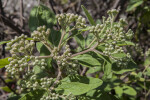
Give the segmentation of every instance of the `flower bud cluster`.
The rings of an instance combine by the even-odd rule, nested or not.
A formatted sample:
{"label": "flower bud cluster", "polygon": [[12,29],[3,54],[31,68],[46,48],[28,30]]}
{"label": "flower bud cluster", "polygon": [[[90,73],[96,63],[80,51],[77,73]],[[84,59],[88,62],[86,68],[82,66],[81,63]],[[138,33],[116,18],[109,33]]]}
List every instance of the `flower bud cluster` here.
{"label": "flower bud cluster", "polygon": [[26,56],[23,58],[10,58],[7,60],[11,63],[10,64],[5,66],[6,70],[6,72],[10,73],[12,77],[13,76],[16,75],[23,71],[24,71],[25,67],[31,66],[28,64],[28,61],[30,57]]}
{"label": "flower bud cluster", "polygon": [[65,73],[70,74],[72,73],[73,74],[78,72],[76,71],[80,68],[79,67],[77,63],[79,62],[75,61],[72,61],[70,58],[72,54],[69,52],[71,51],[68,44],[67,46],[66,44],[65,49],[65,50],[62,55],[60,55],[59,57],[57,48],[54,48],[53,52],[52,50],[52,55],[53,59],[55,59],[56,60],[58,65],[62,68],[65,68],[67,72]]}
{"label": "flower bud cluster", "polygon": [[21,86],[23,89],[27,89],[25,88],[30,89],[31,89],[35,90],[40,88],[45,89],[46,89],[46,90],[50,88],[50,87],[53,82],[53,78],[46,78],[48,77],[41,78],[38,82],[37,80],[37,76],[32,72],[28,73],[26,73],[23,78],[24,79],[21,84]]}
{"label": "flower bud cluster", "polygon": [[43,95],[41,99],[40,97],[40,100],[59,100],[60,96],[59,98],[59,94],[53,93],[52,93],[48,95]]}
{"label": "flower bud cluster", "polygon": [[48,65],[47,64],[45,59],[39,59],[35,57],[34,61],[33,61],[32,65],[34,66],[38,65],[36,66],[41,66],[41,69],[46,69],[44,68]]}
{"label": "flower bud cluster", "polygon": [[103,19],[102,24],[98,24],[95,26],[91,26],[89,30],[89,32],[94,34],[97,39],[98,42],[104,42],[105,50],[102,52],[106,55],[109,55],[119,53],[123,53],[124,51],[122,47],[118,46],[118,44],[129,40],[132,38],[133,34],[134,33],[130,30],[127,32],[126,32],[123,30],[124,26],[126,23],[124,19],[120,19],[118,22],[114,22],[114,19],[116,15],[118,12],[119,11],[112,9],[114,10],[110,10],[108,11],[109,17],[107,18],[103,17]]}
{"label": "flower bud cluster", "polygon": [[129,40],[132,38],[134,33],[133,32],[130,28],[126,34],[126,38]]}
{"label": "flower bud cluster", "polygon": [[123,58],[117,59],[116,62],[117,66],[120,67],[127,67],[128,64],[131,58],[127,57],[125,57]]}
{"label": "flower bud cluster", "polygon": [[99,38],[99,36],[103,27],[104,27],[102,23],[101,25],[99,24],[95,25],[97,26],[91,26],[89,30],[89,32],[94,34],[95,35],[98,40]]}
{"label": "flower bud cluster", "polygon": [[[144,56],[144,54],[142,46],[137,43],[135,45],[135,52],[136,50],[137,54],[141,54],[139,55]],[[148,53],[148,52],[147,50],[146,57]]]}
{"label": "flower bud cluster", "polygon": [[69,13],[68,13],[66,14],[57,14],[56,17],[57,18],[60,25],[66,25],[70,24],[75,21],[76,23],[75,27],[78,28],[83,28],[87,26],[85,25],[86,23],[85,17],[84,19],[83,17],[76,14],[77,15]]}
{"label": "flower bud cluster", "polygon": [[36,90],[39,86],[38,82],[35,80],[37,79],[36,75],[35,75],[33,70],[31,71],[29,71],[24,74],[26,75],[23,75],[23,80],[21,80],[21,85],[20,83],[21,89],[21,90],[28,89],[32,90],[30,89]]}
{"label": "flower bud cluster", "polygon": [[112,58],[119,68],[120,67],[127,67],[127,66],[131,60],[132,59],[130,53],[127,53],[125,57],[112,57]]}
{"label": "flower bud cluster", "polygon": [[46,89],[50,87],[53,82],[53,78],[48,78],[44,77],[46,78],[41,78],[40,80],[40,84],[42,88],[46,88]]}
{"label": "flower bud cluster", "polygon": [[32,41],[26,40],[27,36],[22,34],[22,35],[18,37],[16,35],[15,39],[12,39],[11,42],[8,43],[6,49],[6,50],[10,50],[10,54],[11,53],[13,58],[17,57],[17,54],[15,53],[23,53],[27,55],[30,55],[32,52],[33,48],[35,44],[34,41],[30,40]]}
{"label": "flower bud cluster", "polygon": [[35,80],[36,78],[35,74],[34,76],[34,71],[33,70],[31,71],[26,72],[23,76],[23,80],[28,79]]}
{"label": "flower bud cluster", "polygon": [[116,46],[117,42],[118,41],[114,41],[110,43],[106,43],[105,45],[105,49],[103,53],[107,55],[109,55],[117,53],[123,53],[124,52],[123,48],[118,46],[117,44]]}
{"label": "flower bud cluster", "polygon": [[24,89],[33,90],[39,89],[40,85],[39,84],[36,80],[36,82],[24,80],[21,85],[21,90],[26,90]]}
{"label": "flower bud cluster", "polygon": [[[55,55],[53,58],[56,60],[58,65],[60,66],[64,66],[68,65],[68,61],[69,61],[72,54],[71,55],[69,45],[66,45],[65,48],[65,52],[60,56]],[[54,52],[55,52],[55,51],[54,50]],[[54,54],[54,53],[53,52],[53,54]]]}
{"label": "flower bud cluster", "polygon": [[106,19],[107,18],[103,17],[103,23],[99,25],[98,23],[96,26],[91,26],[89,30],[89,32],[94,34],[96,37],[96,38],[105,39],[106,41],[111,40],[119,41],[123,41],[123,42],[127,40],[130,40],[133,35],[133,33],[130,29],[127,33],[123,31],[123,28],[125,24],[126,23],[124,19],[121,18],[119,21],[120,22],[114,22],[114,18],[118,12],[119,11],[112,9],[114,10],[110,10],[108,11],[109,17]]}
{"label": "flower bud cluster", "polygon": [[46,31],[46,26],[41,26],[37,28],[37,30],[32,33],[31,36],[35,41],[42,41],[47,40],[48,37],[50,33],[50,29],[47,29]]}
{"label": "flower bud cluster", "polygon": [[89,32],[94,34],[96,37],[96,38],[105,39],[105,41],[112,40],[123,42],[127,40],[130,40],[133,35],[133,33],[130,29],[126,34],[123,30],[123,27],[121,26],[121,22],[112,24],[111,29],[110,26],[112,18],[111,20],[109,19],[107,19],[104,23],[100,25],[98,24],[95,26],[91,26],[89,30]]}
{"label": "flower bud cluster", "polygon": [[110,15],[108,16],[114,17],[118,14],[119,10],[113,9],[109,10],[106,12]]}
{"label": "flower bud cluster", "polygon": [[74,96],[72,95],[63,95],[50,92],[48,94],[41,96],[43,97],[39,99],[41,100],[76,100]]}

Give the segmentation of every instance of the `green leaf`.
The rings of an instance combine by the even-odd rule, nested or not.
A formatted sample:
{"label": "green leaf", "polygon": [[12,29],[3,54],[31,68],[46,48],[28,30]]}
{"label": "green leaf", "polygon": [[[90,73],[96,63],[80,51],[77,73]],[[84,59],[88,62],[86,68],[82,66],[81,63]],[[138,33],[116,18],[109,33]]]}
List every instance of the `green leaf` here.
{"label": "green leaf", "polygon": [[[95,36],[92,34],[88,34],[86,37],[85,42],[86,46],[89,46],[92,41],[94,40]],[[94,41],[93,46],[95,43]]]}
{"label": "green leaf", "polygon": [[99,19],[97,19],[96,22],[96,24],[102,24],[101,20]]}
{"label": "green leaf", "polygon": [[135,44],[133,42],[129,41],[126,41],[122,42],[118,42],[117,45],[119,46],[123,46],[130,45],[135,46]]}
{"label": "green leaf", "polygon": [[121,81],[117,76],[113,74],[112,77],[113,78],[108,78],[104,80],[103,79],[103,84],[101,85],[99,89],[102,91],[110,92],[111,90],[117,86],[118,86],[122,83],[122,79]]}
{"label": "green leaf", "polygon": [[6,84],[7,83],[12,82],[14,81],[11,79],[5,79]]}
{"label": "green leaf", "polygon": [[109,63],[107,62],[105,66],[104,64],[104,73],[103,78],[104,80],[112,78],[112,67],[111,63]]}
{"label": "green leaf", "polygon": [[61,36],[61,32],[59,31],[58,31],[51,29],[51,30],[50,34],[48,38],[51,43],[56,46],[58,46]]}
{"label": "green leaf", "polygon": [[137,93],[135,89],[129,86],[123,86],[123,93],[128,95],[131,96],[136,96]]}
{"label": "green leaf", "polygon": [[39,67],[41,66],[34,66],[33,68],[34,72],[36,75],[37,79],[38,79],[48,76],[48,75],[44,70]]}
{"label": "green leaf", "polygon": [[[40,56],[50,55],[50,51],[45,47],[45,45],[43,45],[41,42],[38,42],[36,43],[36,48],[37,48],[37,50],[40,52]],[[52,63],[52,58],[46,58],[45,60],[46,60],[46,63],[47,63],[46,69],[49,72],[53,73],[54,71],[53,67],[51,66],[51,63]],[[42,72],[38,72],[41,73],[41,74],[39,74],[39,76],[42,75],[42,76],[44,75],[45,76],[45,73],[42,75]],[[42,70],[40,68],[37,69]]]}
{"label": "green leaf", "polygon": [[6,57],[8,58],[0,59],[0,68],[2,68],[9,64],[11,62],[7,61],[9,60],[7,59],[11,57]]}
{"label": "green leaf", "polygon": [[89,13],[87,9],[82,5],[81,4],[82,9],[84,12],[87,18],[91,25],[96,25],[93,18],[92,17]]}
{"label": "green leaf", "polygon": [[47,27],[45,28],[50,28],[51,30],[50,34],[48,38],[50,42],[56,46],[58,45],[61,35],[61,34],[60,32],[53,29],[53,27],[56,23],[57,22],[55,16],[55,14],[47,7],[43,5],[39,5],[41,6],[36,6],[31,10],[30,14],[29,23],[29,27],[31,31],[33,31],[37,29],[37,27],[45,25]]}
{"label": "green leaf", "polygon": [[33,38],[28,38],[25,40],[33,40]]}
{"label": "green leaf", "polygon": [[101,80],[97,78],[88,77],[80,76],[74,76],[70,77],[67,77],[60,82],[62,82],[61,86],[60,84],[56,90],[59,91],[61,91],[62,89],[63,93],[64,94],[66,94],[67,95],[71,93],[71,94],[76,95],[80,95],[85,93],[100,86],[103,83],[102,80]]}
{"label": "green leaf", "polygon": [[119,96],[117,97],[121,97],[123,93],[123,91],[122,87],[118,86],[113,89],[115,89],[115,93]]}
{"label": "green leaf", "polygon": [[21,95],[17,95],[13,93],[11,93],[7,99],[8,100],[18,100],[21,96],[25,95],[22,93]]}
{"label": "green leaf", "polygon": [[1,40],[0,45],[6,44],[4,43],[9,43],[11,41],[2,41]]}
{"label": "green leaf", "polygon": [[45,28],[50,28],[51,30],[50,34],[48,38],[50,42],[56,46],[58,45],[61,35],[61,34],[60,32],[53,29],[53,27],[56,23],[57,22],[55,16],[55,14],[47,7],[43,5],[39,5],[41,6],[36,6],[31,10],[30,14],[29,23],[29,27],[31,31],[33,31],[37,29],[37,27],[45,25],[47,27]]}
{"label": "green leaf", "polygon": [[116,53],[111,55],[113,56],[111,57],[121,58],[126,57],[126,54],[124,53]]}
{"label": "green leaf", "polygon": [[88,71],[87,70],[86,74],[93,73],[97,72],[101,70],[101,67],[90,67]]}
{"label": "green leaf", "polygon": [[[100,90],[93,90],[89,91],[86,95],[92,99],[86,99],[89,100],[120,100],[118,99],[113,95],[110,94],[106,92],[104,92]],[[81,100],[82,100],[82,99],[81,98]]]}
{"label": "green leaf", "polygon": [[91,26],[87,26],[86,28],[79,29],[79,32],[84,32],[90,30]]}
{"label": "green leaf", "polygon": [[6,86],[2,87],[0,87],[0,89],[4,90],[6,92],[11,92],[11,90]]}
{"label": "green leaf", "polygon": [[114,95],[106,93],[107,92],[103,92],[98,99],[99,100],[120,100],[118,99],[114,96]]}
{"label": "green leaf", "polygon": [[149,66],[150,64],[150,57],[147,57],[145,61],[144,62],[144,66]]}
{"label": "green leaf", "polygon": [[[98,53],[96,54],[106,62],[112,63],[112,62],[109,56],[105,56],[101,54]],[[105,50],[105,46],[101,45],[99,46],[95,49],[101,52],[103,52]]]}
{"label": "green leaf", "polygon": [[31,31],[33,31],[37,29],[37,27],[45,25],[47,28],[52,28],[54,24],[56,24],[55,14],[47,7],[43,5],[39,5],[41,6],[36,6],[33,8],[32,9],[30,13],[29,22],[29,27]]}
{"label": "green leaf", "polygon": [[137,67],[136,63],[132,61],[131,61],[126,65],[128,66],[124,66],[118,67],[116,63],[113,63],[112,65],[112,69],[113,73],[118,74],[122,74],[126,72],[134,71]]}
{"label": "green leaf", "polygon": [[48,47],[44,47],[46,46],[41,43],[41,42],[37,42],[36,45],[37,50],[39,51],[41,56],[48,55],[50,55],[50,53],[48,49],[46,48]]}
{"label": "green leaf", "polygon": [[146,72],[144,74],[148,76],[150,76],[150,69],[149,66],[146,70]]}
{"label": "green leaf", "polygon": [[19,99],[20,100],[38,100],[42,97],[45,92],[44,90],[34,90],[36,91],[32,91],[26,94]]}
{"label": "green leaf", "polygon": [[68,83],[60,85],[57,89],[63,89],[64,91],[64,93],[62,94],[69,95],[67,94],[79,95],[83,94],[87,92],[92,89],[89,85],[77,82],[70,82],[72,83]]}
{"label": "green leaf", "polygon": [[94,53],[90,52],[92,53],[88,53],[81,55],[76,56],[71,59],[73,59],[78,60],[80,64],[81,64],[86,67],[97,67],[95,66],[100,67],[101,67],[101,63],[104,61],[98,56],[96,55],[98,54]]}
{"label": "green leaf", "polygon": [[79,34],[74,37],[77,43],[81,48],[83,50],[85,47],[85,39],[82,34]]}
{"label": "green leaf", "polygon": [[141,5],[142,3],[143,5],[143,0],[130,0],[130,1],[127,7],[127,11],[126,9],[127,12],[132,11],[137,7]]}

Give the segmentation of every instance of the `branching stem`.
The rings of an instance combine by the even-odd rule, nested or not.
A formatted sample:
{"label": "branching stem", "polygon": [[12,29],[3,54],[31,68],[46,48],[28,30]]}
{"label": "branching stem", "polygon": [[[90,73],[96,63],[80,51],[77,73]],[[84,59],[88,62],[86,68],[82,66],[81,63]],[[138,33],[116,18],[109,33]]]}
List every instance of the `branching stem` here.
{"label": "branching stem", "polygon": [[72,55],[71,58],[85,53],[92,51],[98,46],[98,44],[97,42],[94,46],[88,49],[78,53]]}
{"label": "branching stem", "polygon": [[48,56],[38,56],[38,59],[41,59],[53,57],[50,55]]}

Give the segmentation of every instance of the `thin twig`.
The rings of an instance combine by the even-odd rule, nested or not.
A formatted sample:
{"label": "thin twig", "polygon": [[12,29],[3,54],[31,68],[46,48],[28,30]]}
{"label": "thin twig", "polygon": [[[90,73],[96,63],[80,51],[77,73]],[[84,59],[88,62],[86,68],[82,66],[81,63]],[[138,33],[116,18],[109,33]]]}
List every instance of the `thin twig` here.
{"label": "thin twig", "polygon": [[16,93],[16,91],[11,88],[0,75],[0,78],[5,85],[15,94],[18,95],[18,93]]}
{"label": "thin twig", "polygon": [[38,0],[38,7],[40,4],[40,0]]}
{"label": "thin twig", "polygon": [[100,11],[100,6],[98,2],[96,0],[92,0],[97,9],[97,13],[101,12]]}
{"label": "thin twig", "polygon": [[24,26],[23,15],[23,0],[20,0],[20,25],[23,29]]}
{"label": "thin twig", "polygon": [[58,65],[58,74],[55,81],[50,88],[51,91],[54,87],[59,81],[61,77],[62,72],[61,71],[60,67]]}
{"label": "thin twig", "polygon": [[88,68],[86,67],[84,67],[80,75],[83,76],[86,72]]}
{"label": "thin twig", "polygon": [[150,89],[149,89],[145,97],[146,100],[147,98],[148,97],[150,93]]}
{"label": "thin twig", "polygon": [[115,2],[111,8],[112,9],[117,9],[117,8],[119,4],[120,0],[115,0]]}
{"label": "thin twig", "polygon": [[92,51],[94,49],[89,48],[91,49],[88,49],[78,53],[72,55],[71,58],[85,53]]}
{"label": "thin twig", "polygon": [[144,73],[147,69],[149,66],[145,66],[145,67],[142,73],[144,76]]}
{"label": "thin twig", "polygon": [[7,3],[8,0],[5,0],[4,5],[3,3],[3,8],[6,7]]}
{"label": "thin twig", "polygon": [[67,12],[70,8],[72,8],[77,4],[79,0],[74,1],[73,3],[69,4],[69,6],[67,8],[63,9],[63,12]]}
{"label": "thin twig", "polygon": [[19,28],[17,27],[20,25],[14,25],[13,22],[6,17],[5,17],[2,15],[0,15],[0,16],[4,23],[6,25],[18,33],[20,34],[24,33],[23,34],[29,35],[29,32],[27,32],[23,30],[22,30]]}
{"label": "thin twig", "polygon": [[24,33],[23,34],[29,35],[29,32],[24,32],[26,31],[22,30],[17,26],[20,26],[15,23],[14,25],[14,22],[13,22],[6,17],[4,12],[3,9],[2,5],[2,1],[0,0],[0,19],[2,19],[2,21],[5,25],[9,27],[18,33],[20,34]]}
{"label": "thin twig", "polygon": [[2,1],[0,0],[0,14],[4,16],[5,16],[2,4]]}
{"label": "thin twig", "polygon": [[56,15],[56,12],[54,8],[54,4],[53,6],[54,2],[53,0],[49,0],[49,5],[50,3],[51,8]]}
{"label": "thin twig", "polygon": [[[146,82],[144,80],[144,88],[145,86],[144,90],[145,94],[144,92],[145,96],[145,100],[146,100],[147,97],[146,96],[147,93],[146,88]],[[144,79],[146,79],[146,75],[144,75]]]}

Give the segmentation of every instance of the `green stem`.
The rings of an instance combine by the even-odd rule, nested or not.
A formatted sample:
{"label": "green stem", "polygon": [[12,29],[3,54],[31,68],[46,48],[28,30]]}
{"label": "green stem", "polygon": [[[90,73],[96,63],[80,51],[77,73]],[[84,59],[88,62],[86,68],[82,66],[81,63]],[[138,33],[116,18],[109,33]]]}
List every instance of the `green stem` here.
{"label": "green stem", "polygon": [[62,33],[61,38],[59,42],[58,49],[59,51],[61,48],[61,44],[66,32],[65,29],[62,29]]}
{"label": "green stem", "polygon": [[43,42],[42,40],[42,42],[47,48],[50,52],[52,51],[52,47],[46,42]]}
{"label": "green stem", "polygon": [[91,47],[91,45],[95,42],[97,38],[94,38],[94,39],[89,45],[87,48]]}

